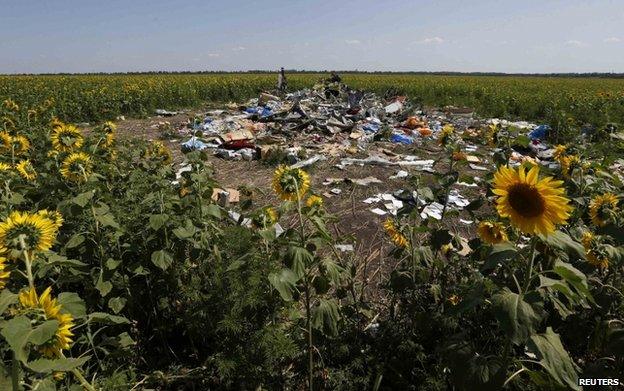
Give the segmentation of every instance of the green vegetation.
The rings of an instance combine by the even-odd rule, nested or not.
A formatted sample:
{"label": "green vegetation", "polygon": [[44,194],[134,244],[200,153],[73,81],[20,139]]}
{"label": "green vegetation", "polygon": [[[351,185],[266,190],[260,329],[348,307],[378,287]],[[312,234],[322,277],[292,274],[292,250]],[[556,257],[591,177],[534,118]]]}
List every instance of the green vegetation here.
{"label": "green vegetation", "polygon": [[[230,218],[227,211],[211,199],[216,184],[201,152],[186,154],[190,169],[177,178],[170,151],[160,142],[117,141],[114,123],[102,123],[87,134],[54,118],[101,119],[124,113],[147,113],[152,107],[193,104],[203,99],[241,99],[273,84],[269,75],[3,77],[2,92],[15,98],[0,105],[0,384],[1,390],[135,390],[145,388],[169,390],[281,390],[285,389],[378,390],[579,390],[578,378],[614,378],[624,373],[624,187],[621,177],[599,153],[600,141],[580,137],[556,150],[562,169],[539,169],[528,161],[518,168],[506,168],[518,130],[490,127],[472,141],[496,148],[497,171],[484,174],[475,199],[466,207],[480,228],[468,243],[456,232],[454,211],[445,210],[441,221],[421,217],[422,205],[411,204],[383,225],[387,235],[381,250],[389,276],[373,285],[367,260],[334,247],[349,239],[332,233],[333,216],[328,213],[304,171],[281,166],[274,173],[273,190],[281,201],[258,208],[251,192],[242,192],[242,213],[252,220],[248,226]],[[460,135],[447,123],[439,140],[428,139],[426,147],[440,151],[436,174],[410,177],[404,187],[427,203],[444,201],[457,181],[472,181],[459,174],[467,163],[459,152]],[[515,79],[469,78],[454,87],[446,78],[418,77],[397,87],[411,94],[434,90],[464,92],[465,103],[478,101],[474,83],[495,81],[500,86],[479,88],[506,96],[502,85]],[[567,87],[563,101],[574,85],[589,103],[603,99],[608,108],[622,96],[600,97],[601,88],[617,88],[619,80],[553,80]],[[404,76],[348,76],[346,81],[358,87],[385,90]],[[291,87],[312,83],[311,75],[292,76]],[[622,111],[614,110],[599,121],[612,121]],[[440,103],[465,104],[440,94]],[[593,93],[580,87],[595,84]]]}
{"label": "green vegetation", "polygon": [[[622,123],[624,119],[624,79],[587,78],[490,76],[470,76],[345,74],[344,79],[349,86],[381,93],[399,93],[408,95],[416,102],[434,106],[454,105],[475,108],[480,115],[540,121],[546,121],[554,127],[589,124],[601,127],[607,123]],[[275,74],[150,74],[144,75],[13,76],[0,76],[0,99],[10,98],[23,106],[34,107],[49,99],[54,99],[56,116],[67,121],[94,121],[111,119],[118,115],[147,115],[157,108],[173,109],[193,106],[206,101],[238,101],[257,96],[259,91],[274,88],[276,80]],[[319,78],[319,74],[293,74],[288,77],[289,87],[293,90],[312,86]]]}

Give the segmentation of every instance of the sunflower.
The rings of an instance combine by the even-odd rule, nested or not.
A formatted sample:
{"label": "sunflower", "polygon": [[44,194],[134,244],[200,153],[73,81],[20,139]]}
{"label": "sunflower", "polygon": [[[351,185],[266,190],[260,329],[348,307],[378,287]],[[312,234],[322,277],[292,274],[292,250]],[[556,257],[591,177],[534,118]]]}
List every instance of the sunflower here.
{"label": "sunflower", "polygon": [[274,172],[273,183],[273,188],[275,192],[282,200],[291,201],[295,201],[301,198],[308,190],[310,186],[310,182],[309,175],[304,171],[298,168],[289,168],[286,166],[281,166]]}
{"label": "sunflower", "polygon": [[115,136],[115,131],[117,127],[113,122],[109,121],[106,121],[102,126],[102,131],[105,135],[104,146],[109,147],[110,147],[114,144],[116,135]]}
{"label": "sunflower", "polygon": [[589,231],[585,231],[581,237],[581,241],[585,250],[585,255],[587,259],[588,263],[600,269],[606,269],[609,265],[609,259],[600,251],[599,246],[599,242],[598,238],[593,233]]}
{"label": "sunflower", "polygon": [[6,163],[0,162],[0,172],[5,172],[10,171],[12,167],[10,165]]}
{"label": "sunflower", "polygon": [[275,209],[271,207],[265,207],[258,213],[253,217],[251,222],[253,227],[262,229],[267,228],[274,225],[278,220],[278,215]]}
{"label": "sunflower", "polygon": [[147,159],[163,163],[163,164],[167,164],[171,163],[172,159],[172,155],[170,151],[163,143],[158,141],[155,141],[150,144],[145,152],[145,156]]}
{"label": "sunflower", "polygon": [[49,125],[53,130],[57,128],[63,127],[66,125],[56,117],[53,117],[50,121]]}
{"label": "sunflower", "polygon": [[5,150],[10,151],[13,145],[13,138],[9,132],[5,131],[1,131],[0,134],[0,146]]}
{"label": "sunflower", "polygon": [[454,131],[454,127],[452,126],[453,125],[447,124],[442,129],[438,137],[438,143],[441,145],[446,145],[448,142]]}
{"label": "sunflower", "polygon": [[12,100],[10,99],[6,99],[3,103],[3,105],[7,110],[16,112],[19,111],[19,105]]}
{"label": "sunflower", "polygon": [[11,138],[10,143],[11,141],[11,147],[14,152],[15,155],[21,155],[27,153],[30,148],[30,141],[26,137],[22,135],[18,135]]}
{"label": "sunflower", "polygon": [[21,160],[15,167],[19,174],[22,178],[29,181],[33,181],[37,176],[37,172],[36,171],[29,160]]}
{"label": "sunflower", "polygon": [[58,230],[62,225],[64,221],[64,220],[61,213],[55,210],[51,211],[50,211],[46,209],[42,209],[44,210],[39,210],[36,214],[51,221],[58,232]]}
{"label": "sunflower", "polygon": [[306,201],[306,206],[311,207],[309,208],[316,207],[321,207],[323,204],[323,199],[320,197],[316,195],[310,195]]}
{"label": "sunflower", "polygon": [[78,128],[72,125],[64,125],[53,127],[51,138],[52,144],[54,149],[60,152],[70,152],[81,147],[84,143],[84,139]]}
{"label": "sunflower", "polygon": [[91,172],[92,164],[90,156],[83,152],[76,152],[78,153],[73,153],[66,157],[61,165],[60,172],[64,178],[70,181],[79,183],[86,181]]}
{"label": "sunflower", "polygon": [[561,170],[564,177],[568,178],[575,168],[579,167],[581,163],[580,158],[576,155],[570,155],[564,156],[559,160],[561,166]]}
{"label": "sunflower", "polygon": [[477,230],[480,237],[483,241],[489,244],[495,244],[503,242],[509,240],[503,224],[499,222],[486,221],[482,221],[479,225]]}
{"label": "sunflower", "polygon": [[389,219],[384,222],[383,226],[386,231],[390,237],[392,242],[397,246],[405,249],[408,245],[408,241],[406,237],[399,229],[393,220]]}
{"label": "sunflower", "polygon": [[590,216],[593,224],[599,227],[603,227],[607,224],[618,209],[618,199],[616,195],[611,193],[605,193],[594,198],[590,203],[589,212],[590,210]]}
{"label": "sunflower", "polygon": [[492,192],[498,196],[497,203],[497,211],[501,217],[510,218],[512,224],[527,234],[540,233],[546,235],[554,232],[556,224],[562,224],[566,222],[573,208],[568,204],[569,200],[566,196],[562,181],[557,181],[550,177],[539,179],[539,166],[534,166],[527,173],[525,167],[519,167],[517,171],[511,167],[501,166],[494,176]]}
{"label": "sunflower", "polygon": [[[55,240],[58,229],[53,221],[48,218],[38,214],[33,214],[26,212],[13,211],[4,221],[0,222],[0,246],[18,253],[24,250],[33,251],[46,251],[51,248]],[[22,248],[19,240],[22,235],[26,248]]]}
{"label": "sunflower", "polygon": [[452,294],[447,299],[451,305],[456,306],[461,300],[461,299],[458,295]]}
{"label": "sunflower", "polygon": [[69,349],[70,344],[74,341],[70,338],[74,335],[71,330],[74,325],[72,316],[67,313],[61,313],[63,307],[51,295],[51,287],[49,287],[38,297],[35,288],[29,288],[20,292],[18,298],[22,309],[28,311],[33,311],[37,318],[42,321],[55,320],[58,322],[58,327],[53,337],[38,347],[40,351],[45,357],[52,358],[59,357],[62,350]]}
{"label": "sunflower", "polygon": [[10,271],[4,270],[7,268],[6,261],[7,263],[7,258],[3,256],[0,256],[0,290],[4,289],[8,280],[10,276]]}
{"label": "sunflower", "polygon": [[11,117],[7,116],[3,116],[0,120],[0,121],[5,129],[14,129],[15,127],[15,123],[13,119]]}
{"label": "sunflower", "polygon": [[555,146],[553,153],[553,158],[558,161],[565,156],[566,150],[567,152],[567,147],[564,145],[560,145],[562,144]]}

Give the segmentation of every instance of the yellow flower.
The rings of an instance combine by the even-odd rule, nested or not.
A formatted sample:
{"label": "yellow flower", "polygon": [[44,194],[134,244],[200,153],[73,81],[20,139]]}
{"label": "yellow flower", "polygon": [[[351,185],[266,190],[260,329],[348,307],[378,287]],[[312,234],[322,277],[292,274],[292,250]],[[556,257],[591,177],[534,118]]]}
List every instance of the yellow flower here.
{"label": "yellow flower", "polygon": [[382,225],[390,237],[393,243],[397,246],[405,249],[408,245],[408,241],[406,237],[400,231],[393,220],[389,219]]}
{"label": "yellow flower", "polygon": [[61,213],[55,210],[54,211],[50,211],[46,209],[42,209],[44,210],[39,210],[36,214],[41,217],[49,219],[53,224],[57,231],[59,230],[62,225],[64,221],[64,220]]}
{"label": "yellow flower", "polygon": [[22,135],[21,135],[16,136],[11,138],[11,142],[14,154],[17,155],[21,155],[27,153],[30,148],[30,142],[26,137]]}
{"label": "yellow flower", "polygon": [[504,225],[500,222],[482,221],[479,225],[477,230],[480,237],[483,241],[489,244],[495,244],[503,242],[508,240]]}
{"label": "yellow flower", "polygon": [[438,138],[438,143],[441,145],[445,145],[447,144],[449,139],[453,133],[454,132],[454,128],[452,125],[448,124],[442,128]]}
{"label": "yellow flower", "polygon": [[0,162],[0,172],[6,172],[10,170],[11,170],[12,166],[6,163]]}
{"label": "yellow flower", "polygon": [[0,290],[4,289],[8,280],[10,276],[10,271],[5,270],[7,266],[6,264],[7,260],[7,258],[3,256],[0,256]]}
{"label": "yellow flower", "polygon": [[115,140],[116,134],[115,136],[115,131],[117,127],[113,122],[110,121],[106,121],[102,126],[102,131],[105,135],[104,144],[105,147],[109,147],[113,145]]}
{"label": "yellow flower", "polygon": [[528,235],[538,233],[547,235],[555,231],[555,225],[565,223],[569,217],[573,208],[568,204],[569,200],[566,196],[562,181],[556,181],[551,177],[539,179],[539,166],[534,166],[527,173],[524,167],[519,167],[517,171],[509,167],[503,166],[494,174],[493,187],[493,193],[497,195],[497,211],[501,217],[510,219],[512,224]]}
{"label": "yellow flower", "polygon": [[172,155],[169,149],[161,142],[157,141],[152,141],[145,152],[145,157],[150,160],[158,161],[164,164],[169,164],[172,160]]}
{"label": "yellow flower", "polygon": [[311,207],[321,207],[323,203],[323,199],[320,197],[316,195],[310,195],[306,201],[306,206]]}
{"label": "yellow flower", "polygon": [[556,145],[553,152],[553,158],[558,161],[565,156],[566,150],[567,152],[567,147],[564,145]]}
{"label": "yellow flower", "polygon": [[252,218],[252,226],[256,228],[260,228],[262,229],[267,228],[274,225],[278,220],[278,215],[275,209],[271,207],[265,207],[258,213]]}
{"label": "yellow flower", "polygon": [[86,181],[91,172],[92,166],[91,159],[88,154],[81,152],[71,154],[65,158],[61,166],[60,171],[61,175],[67,180],[78,183]]}
{"label": "yellow flower", "polygon": [[19,107],[14,101],[10,99],[6,99],[3,103],[3,105],[7,110],[11,111],[15,111],[15,112],[19,111]]}
{"label": "yellow flower", "polygon": [[18,163],[15,167],[21,177],[25,179],[25,180],[32,181],[37,177],[37,173],[29,160],[23,160]]}
{"label": "yellow flower", "polygon": [[53,117],[50,122],[50,126],[53,130],[57,128],[63,127],[66,125],[56,117]]}
{"label": "yellow flower", "polygon": [[296,168],[289,168],[286,166],[281,166],[274,172],[273,183],[273,188],[275,192],[282,200],[291,201],[295,201],[303,197],[303,196],[308,190],[310,186],[310,182],[309,175],[303,170]]}
{"label": "yellow flower", "polygon": [[456,306],[461,300],[462,299],[458,296],[454,294],[450,296],[449,296],[447,300],[448,300],[451,305]]}
{"label": "yellow flower", "polygon": [[0,134],[0,143],[1,147],[5,150],[10,151],[12,147],[13,138],[9,132],[5,131],[1,131]]}
{"label": "yellow flower", "polygon": [[[24,250],[33,251],[46,251],[51,248],[56,238],[57,229],[54,222],[48,218],[37,214],[33,214],[26,212],[13,211],[6,220],[0,223],[0,247],[19,252]],[[26,248],[22,248],[19,237],[23,235],[24,244]]]}
{"label": "yellow flower", "polygon": [[595,235],[589,231],[585,231],[582,236],[581,241],[584,247],[587,260],[590,264],[600,269],[606,269],[609,265],[609,261],[607,257],[601,254],[597,245],[597,239]]}
{"label": "yellow flower", "polygon": [[70,152],[79,148],[84,144],[84,139],[78,128],[72,125],[54,126],[51,135],[51,141],[54,149],[60,152]]}
{"label": "yellow flower", "polygon": [[74,335],[71,330],[74,325],[72,316],[67,313],[62,313],[62,306],[51,295],[51,287],[49,287],[38,297],[35,288],[29,288],[20,292],[18,298],[22,309],[28,311],[33,309],[40,320],[41,316],[45,321],[50,320],[55,320],[59,323],[54,336],[48,341],[38,347],[41,353],[48,358],[52,358],[59,357],[62,350],[69,349],[70,344],[74,341],[70,338]]}
{"label": "yellow flower", "polygon": [[561,170],[564,177],[569,177],[573,170],[578,167],[580,166],[580,158],[576,155],[568,155],[570,156],[565,156],[560,159]]}
{"label": "yellow flower", "polygon": [[611,193],[606,193],[596,197],[590,202],[589,210],[591,219],[593,224],[599,227],[603,227],[608,223],[612,216],[618,209],[618,199],[616,195]]}

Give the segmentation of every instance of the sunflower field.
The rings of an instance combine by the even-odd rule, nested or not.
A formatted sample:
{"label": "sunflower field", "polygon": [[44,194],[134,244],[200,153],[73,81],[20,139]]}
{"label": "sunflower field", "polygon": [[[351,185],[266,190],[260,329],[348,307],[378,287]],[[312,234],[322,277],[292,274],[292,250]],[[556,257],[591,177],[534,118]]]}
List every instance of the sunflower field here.
{"label": "sunflower field", "polygon": [[[0,81],[0,95],[15,94],[0,106],[0,335],[0,390],[191,390],[358,389],[389,390],[580,390],[579,378],[624,378],[624,206],[622,177],[611,168],[624,149],[622,143],[610,142],[611,155],[603,154],[605,141],[578,138],[556,147],[560,169],[541,168],[529,160],[510,168],[509,130],[492,127],[480,142],[493,150],[497,167],[478,184],[483,193],[466,207],[475,220],[474,235],[466,241],[453,230],[454,211],[443,209],[441,221],[422,217],[419,202],[402,208],[397,216],[382,222],[393,270],[374,288],[352,253],[338,251],[339,237],[330,228],[337,218],[328,212],[307,171],[282,165],[274,171],[271,190],[279,202],[257,208],[251,197],[237,222],[211,198],[217,185],[201,151],[186,153],[189,170],[176,173],[171,153],[163,143],[117,137],[115,123],[104,121],[87,132],[71,124],[69,120],[105,120],[121,113],[142,113],[160,105],[192,104],[201,99],[237,99],[264,86],[268,76],[230,76],[178,76],[179,83],[169,83],[171,76],[114,77],[108,85],[100,76],[68,77],[22,77],[19,92],[13,79]],[[433,200],[434,193],[448,196],[451,186],[461,180],[458,169],[469,163],[457,145],[463,135],[447,124],[437,140],[429,141],[443,151],[444,172],[436,173],[436,190],[415,175],[408,182],[416,199]],[[588,81],[598,86],[582,95],[589,106],[604,99],[597,123],[611,122],[622,116],[622,96],[594,97],[594,92],[619,85],[620,81]],[[393,80],[363,75],[359,85],[376,89]],[[585,122],[583,107],[566,108],[565,117],[572,112]],[[481,99],[488,99],[496,84],[482,87]],[[226,83],[210,89],[201,83]],[[305,85],[307,75],[292,78]],[[511,103],[502,98],[505,115]]]}

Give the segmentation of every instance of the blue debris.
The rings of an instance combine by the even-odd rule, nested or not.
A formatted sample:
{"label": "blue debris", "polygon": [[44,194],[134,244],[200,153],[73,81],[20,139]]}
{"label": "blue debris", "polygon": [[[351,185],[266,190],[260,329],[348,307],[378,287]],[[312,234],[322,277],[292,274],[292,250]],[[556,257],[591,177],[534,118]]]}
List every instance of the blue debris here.
{"label": "blue debris", "polygon": [[399,134],[392,134],[391,139],[392,142],[406,144],[411,144],[413,143],[413,139],[410,137],[405,135]]}
{"label": "blue debris", "polygon": [[209,146],[200,140],[195,136],[192,136],[189,140],[181,144],[181,147],[183,151],[189,151],[198,150],[200,151],[205,149]]}
{"label": "blue debris", "polygon": [[257,106],[255,107],[249,107],[244,110],[246,113],[251,114],[257,114],[261,116],[259,117],[265,118],[270,116],[274,114],[271,108],[266,106]]}
{"label": "blue debris", "polygon": [[551,129],[549,125],[540,125],[535,128],[529,133],[529,138],[532,140],[541,139],[545,139],[548,133]]}
{"label": "blue debris", "polygon": [[373,133],[377,133],[379,131],[380,127],[380,125],[378,124],[369,122],[363,125],[362,128],[365,132]]}

